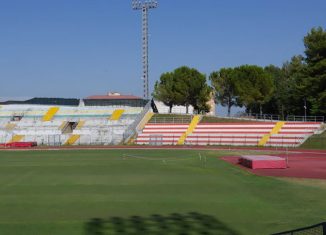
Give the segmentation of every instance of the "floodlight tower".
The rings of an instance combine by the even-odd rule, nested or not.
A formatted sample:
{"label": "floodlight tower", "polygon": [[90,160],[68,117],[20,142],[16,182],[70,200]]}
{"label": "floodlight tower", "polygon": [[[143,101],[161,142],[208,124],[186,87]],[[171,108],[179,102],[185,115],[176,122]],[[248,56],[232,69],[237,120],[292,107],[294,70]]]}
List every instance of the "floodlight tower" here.
{"label": "floodlight tower", "polygon": [[132,8],[135,10],[141,10],[142,12],[142,52],[143,72],[142,76],[143,82],[143,98],[145,99],[149,99],[149,74],[148,49],[148,13],[149,9],[152,9],[157,8],[158,4],[159,3],[155,0],[147,0],[143,1],[137,0],[132,0]]}

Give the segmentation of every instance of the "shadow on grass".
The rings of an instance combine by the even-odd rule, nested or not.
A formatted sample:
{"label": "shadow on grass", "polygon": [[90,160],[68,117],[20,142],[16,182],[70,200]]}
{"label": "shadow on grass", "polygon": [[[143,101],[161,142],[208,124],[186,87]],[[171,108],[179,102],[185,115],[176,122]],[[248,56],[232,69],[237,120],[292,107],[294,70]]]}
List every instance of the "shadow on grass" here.
{"label": "shadow on grass", "polygon": [[157,235],[239,235],[239,233],[235,232],[213,216],[201,214],[196,212],[192,212],[188,214],[173,213],[167,216],[155,214],[148,217],[132,216],[127,218],[117,217],[112,217],[107,219],[95,218],[92,219],[85,224],[85,234],[88,235]]}

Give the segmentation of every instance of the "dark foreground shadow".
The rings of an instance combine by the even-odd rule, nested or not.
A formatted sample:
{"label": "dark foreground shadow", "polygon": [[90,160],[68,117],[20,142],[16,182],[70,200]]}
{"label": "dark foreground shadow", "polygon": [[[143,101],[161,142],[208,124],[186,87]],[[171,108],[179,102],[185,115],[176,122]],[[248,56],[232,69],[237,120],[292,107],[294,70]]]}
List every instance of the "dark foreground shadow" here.
{"label": "dark foreground shadow", "polygon": [[229,228],[223,223],[214,217],[209,215],[199,214],[201,213],[192,212],[188,214],[173,213],[167,216],[155,214],[147,217],[133,216],[127,218],[117,217],[112,217],[107,219],[97,218],[92,219],[85,224],[85,234],[88,235],[238,235],[240,234]]}

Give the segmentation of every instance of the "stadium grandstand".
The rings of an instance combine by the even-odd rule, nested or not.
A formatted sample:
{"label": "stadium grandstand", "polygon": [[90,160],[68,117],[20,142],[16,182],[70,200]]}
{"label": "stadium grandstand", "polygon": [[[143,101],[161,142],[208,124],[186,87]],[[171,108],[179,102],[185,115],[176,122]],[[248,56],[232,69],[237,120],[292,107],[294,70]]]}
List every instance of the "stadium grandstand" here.
{"label": "stadium grandstand", "polygon": [[84,99],[44,98],[34,98],[26,100],[9,100],[0,102],[0,143],[7,145],[23,146],[27,143],[33,143],[33,145],[48,145],[52,146],[67,145],[100,145],[119,144],[123,139],[123,134],[130,124],[134,122],[136,118],[142,111],[148,102],[136,96],[125,95],[121,95],[117,93],[109,93],[108,95],[96,96],[91,96]]}
{"label": "stadium grandstand", "polygon": [[216,119],[216,122],[205,122],[201,115],[196,115],[192,116],[182,116],[170,118],[165,117],[155,116],[147,123],[137,137],[136,144],[155,145],[218,145],[241,146],[291,147],[297,147],[304,143],[309,137],[323,131],[323,123],[319,122],[300,122],[270,121],[266,122],[265,120],[255,121],[236,119],[229,119],[229,122],[221,122]]}
{"label": "stadium grandstand", "polygon": [[168,114],[169,108],[159,101],[149,101],[136,96],[124,95],[114,92],[110,92],[106,95],[95,95],[80,99],[52,98],[35,98],[23,100],[8,100],[0,102],[0,145],[8,147],[25,147],[39,145],[53,146],[72,145],[116,145],[125,143],[143,145],[219,145],[242,146],[265,146],[298,147],[314,134],[322,132],[324,125],[320,122],[300,122],[233,120],[229,122],[224,122],[217,118],[213,121],[207,122],[206,116],[195,114],[193,107],[189,107],[189,114],[185,114],[187,109],[183,106],[175,106],[172,110],[172,114]]}

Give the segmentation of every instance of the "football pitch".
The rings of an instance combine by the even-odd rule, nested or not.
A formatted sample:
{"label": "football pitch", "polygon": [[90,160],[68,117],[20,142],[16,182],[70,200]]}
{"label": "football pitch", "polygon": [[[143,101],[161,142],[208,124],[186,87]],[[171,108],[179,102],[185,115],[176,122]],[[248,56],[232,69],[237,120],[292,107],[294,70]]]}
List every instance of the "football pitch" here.
{"label": "football pitch", "polygon": [[[251,153],[247,150],[240,151],[158,150],[68,150],[46,151],[0,151],[0,234],[11,235],[24,235],[127,234],[206,234],[263,235],[315,224],[326,220],[326,182],[321,180],[286,179],[257,176],[219,159],[222,156],[231,156]],[[192,221],[185,225],[185,221]]]}

